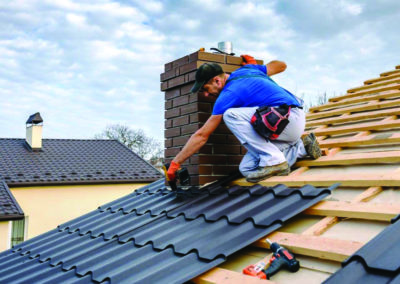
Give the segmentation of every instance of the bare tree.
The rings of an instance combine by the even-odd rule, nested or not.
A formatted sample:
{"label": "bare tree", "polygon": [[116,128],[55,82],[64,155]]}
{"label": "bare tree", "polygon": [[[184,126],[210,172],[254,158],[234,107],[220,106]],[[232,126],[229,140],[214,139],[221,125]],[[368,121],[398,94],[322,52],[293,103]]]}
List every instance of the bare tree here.
{"label": "bare tree", "polygon": [[304,93],[300,95],[300,99],[301,98],[305,101],[304,108],[305,112],[308,112],[310,108],[328,103],[329,99],[329,97],[325,91],[324,93],[317,95],[317,97],[312,100],[305,100],[305,95]]}
{"label": "bare tree", "polygon": [[163,149],[160,142],[156,141],[154,138],[146,136],[143,130],[139,129],[132,129],[127,126],[118,124],[114,124],[106,127],[104,131],[99,134],[94,135],[96,139],[114,139],[119,141],[125,145],[141,157],[154,165],[160,161],[163,157]]}

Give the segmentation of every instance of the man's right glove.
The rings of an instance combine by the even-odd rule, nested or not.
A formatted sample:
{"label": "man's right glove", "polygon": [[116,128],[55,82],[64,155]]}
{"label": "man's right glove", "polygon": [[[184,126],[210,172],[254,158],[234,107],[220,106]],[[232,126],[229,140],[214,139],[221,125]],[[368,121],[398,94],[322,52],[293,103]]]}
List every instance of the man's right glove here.
{"label": "man's right glove", "polygon": [[255,58],[249,55],[241,55],[241,57],[243,61],[241,64],[243,66],[249,64],[257,64],[256,60],[254,59]]}
{"label": "man's right glove", "polygon": [[167,180],[170,181],[175,181],[176,177],[176,173],[180,168],[180,164],[173,161],[171,161],[170,165],[167,171]]}

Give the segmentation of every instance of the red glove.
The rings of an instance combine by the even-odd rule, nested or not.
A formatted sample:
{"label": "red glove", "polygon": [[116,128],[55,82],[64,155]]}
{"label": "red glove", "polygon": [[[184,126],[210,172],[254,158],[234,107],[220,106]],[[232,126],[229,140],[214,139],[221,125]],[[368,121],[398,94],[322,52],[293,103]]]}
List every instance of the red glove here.
{"label": "red glove", "polygon": [[170,181],[174,181],[176,178],[176,173],[180,168],[180,164],[177,163],[173,161],[171,161],[170,165],[167,172],[167,180]]}
{"label": "red glove", "polygon": [[249,55],[241,55],[241,57],[243,61],[241,64],[243,66],[249,64],[257,64],[256,60],[254,59],[255,58]]}

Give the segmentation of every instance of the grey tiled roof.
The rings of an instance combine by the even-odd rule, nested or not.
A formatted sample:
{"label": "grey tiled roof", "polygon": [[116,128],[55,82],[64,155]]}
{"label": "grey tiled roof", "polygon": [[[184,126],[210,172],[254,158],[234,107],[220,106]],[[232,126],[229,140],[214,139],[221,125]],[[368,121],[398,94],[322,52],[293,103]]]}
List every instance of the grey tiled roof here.
{"label": "grey tiled roof", "polygon": [[0,221],[3,220],[12,220],[21,219],[25,216],[22,210],[17,202],[14,198],[7,185],[4,181],[0,179]]}
{"label": "grey tiled roof", "polygon": [[42,144],[42,151],[37,152],[31,151],[26,144],[25,139],[0,139],[0,176],[9,186],[47,184],[96,183],[141,182],[152,182],[163,176],[152,166],[122,144],[115,140],[81,140],[59,139],[43,139]]}
{"label": "grey tiled roof", "polygon": [[100,207],[96,210],[64,224],[53,230],[18,245],[11,249],[0,254],[0,282],[55,283],[65,282],[72,283],[183,283],[225,261],[228,256],[280,227],[287,220],[329,195],[332,188],[318,189],[308,185],[298,189],[290,189],[283,185],[279,185],[272,188],[256,185],[249,187],[235,186],[227,188],[224,182],[209,185],[201,191],[193,189],[180,194],[181,199],[165,188],[163,178],[124,197]]}
{"label": "grey tiled roof", "polygon": [[400,215],[392,220],[393,224],[389,226],[355,253],[342,263],[343,268],[339,270],[324,282],[328,284],[339,283],[344,284],[349,283],[400,283],[400,225]]}

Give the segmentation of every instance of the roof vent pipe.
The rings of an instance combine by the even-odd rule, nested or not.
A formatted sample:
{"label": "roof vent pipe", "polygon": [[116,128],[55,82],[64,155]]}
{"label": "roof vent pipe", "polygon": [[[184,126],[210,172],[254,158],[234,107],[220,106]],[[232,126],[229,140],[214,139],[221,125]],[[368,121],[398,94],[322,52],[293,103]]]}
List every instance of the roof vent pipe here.
{"label": "roof vent pipe", "polygon": [[227,41],[225,42],[219,42],[218,44],[218,48],[215,48],[213,47],[209,49],[214,51],[214,53],[218,53],[232,56],[236,55],[232,52],[232,43]]}
{"label": "roof vent pipe", "polygon": [[233,49],[232,42],[228,41],[223,41],[225,42],[219,42],[218,45],[218,49],[228,54],[229,54],[233,53]]}
{"label": "roof vent pipe", "polygon": [[26,122],[26,141],[32,150],[36,151],[40,151],[42,147],[42,134],[43,120],[39,112],[36,113],[30,116]]}

